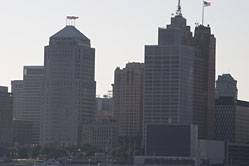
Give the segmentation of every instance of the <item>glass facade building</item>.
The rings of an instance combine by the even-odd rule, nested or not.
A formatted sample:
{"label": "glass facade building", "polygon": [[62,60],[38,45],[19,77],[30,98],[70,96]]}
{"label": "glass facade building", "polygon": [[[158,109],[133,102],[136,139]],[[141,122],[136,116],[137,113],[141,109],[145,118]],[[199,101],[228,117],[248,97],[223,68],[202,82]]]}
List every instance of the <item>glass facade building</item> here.
{"label": "glass facade building", "polygon": [[146,138],[146,126],[149,124],[191,124],[193,115],[192,113],[193,107],[193,74],[194,52],[194,48],[189,45],[191,42],[191,33],[189,28],[186,24],[186,20],[181,16],[172,17],[172,24],[167,26],[167,29],[159,28],[159,34],[158,45],[145,46],[145,59],[144,92],[144,110],[143,123],[145,134],[143,138]]}

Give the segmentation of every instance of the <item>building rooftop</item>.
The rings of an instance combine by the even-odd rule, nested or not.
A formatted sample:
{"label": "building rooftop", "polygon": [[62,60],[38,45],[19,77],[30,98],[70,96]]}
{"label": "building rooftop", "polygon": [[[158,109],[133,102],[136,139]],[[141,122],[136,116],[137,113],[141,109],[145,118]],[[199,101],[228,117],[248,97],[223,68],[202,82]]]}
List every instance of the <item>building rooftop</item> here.
{"label": "building rooftop", "polygon": [[0,92],[8,92],[8,87],[2,86],[0,86]]}
{"label": "building rooftop", "polygon": [[221,80],[226,81],[237,81],[230,75],[232,74],[222,74],[224,75],[220,75],[219,74],[218,79],[217,81]]}
{"label": "building rooftop", "polygon": [[228,97],[226,96],[222,97],[224,96],[220,97],[215,101],[216,105],[231,105],[245,107],[249,107],[249,102],[247,101],[237,100],[232,97],[228,96]]}
{"label": "building rooftop", "polygon": [[75,26],[67,25],[69,26],[67,26],[52,36],[50,37],[53,38],[80,38],[85,40],[89,40],[86,36],[79,31]]}

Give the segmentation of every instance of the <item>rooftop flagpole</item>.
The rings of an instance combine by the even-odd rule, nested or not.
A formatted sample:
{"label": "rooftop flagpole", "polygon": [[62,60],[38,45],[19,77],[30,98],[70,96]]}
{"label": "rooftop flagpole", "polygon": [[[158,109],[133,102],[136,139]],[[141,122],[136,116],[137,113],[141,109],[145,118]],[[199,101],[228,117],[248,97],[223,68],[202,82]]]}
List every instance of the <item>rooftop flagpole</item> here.
{"label": "rooftop flagpole", "polygon": [[205,9],[204,4],[204,0],[203,0],[202,5],[203,5],[202,14],[202,24],[204,27],[204,7]]}
{"label": "rooftop flagpole", "polygon": [[206,2],[208,1],[203,0],[203,4],[202,15],[202,25],[204,25],[204,18],[205,10],[204,12],[205,8],[206,7],[211,6],[211,2]]}

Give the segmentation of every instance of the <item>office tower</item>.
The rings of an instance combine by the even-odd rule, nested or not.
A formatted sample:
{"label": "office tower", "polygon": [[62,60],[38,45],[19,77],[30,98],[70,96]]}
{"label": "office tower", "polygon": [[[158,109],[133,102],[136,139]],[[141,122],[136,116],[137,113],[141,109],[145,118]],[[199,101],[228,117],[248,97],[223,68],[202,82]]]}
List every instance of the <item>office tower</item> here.
{"label": "office tower", "polygon": [[246,145],[249,141],[249,127],[248,129],[249,123],[249,102],[245,101],[237,100],[232,97],[221,97],[218,99],[216,99],[216,108],[215,113],[216,123],[216,139],[221,140],[222,140],[234,143],[246,143]]}
{"label": "office tower", "polygon": [[237,81],[235,80],[234,79],[230,74],[222,74],[224,75],[219,75],[217,80],[216,83],[216,98],[218,98],[224,96],[230,96],[234,98],[235,99],[237,99],[238,93],[237,85]]}
{"label": "office tower", "polygon": [[96,121],[100,121],[109,119],[113,119],[114,118],[113,105],[113,98],[107,95],[102,96],[104,97],[98,97],[96,98],[96,102],[95,119]]}
{"label": "office tower", "polygon": [[114,110],[114,116],[118,123],[118,142],[120,146],[127,145],[133,148],[141,146],[142,130],[142,123],[143,101],[143,91],[144,69],[144,64],[140,63],[128,63],[125,68],[121,69],[118,67],[115,71],[113,90]]}
{"label": "office tower", "polygon": [[42,66],[24,66],[23,71],[23,80],[16,80],[11,82],[13,98],[13,109],[14,119],[16,120],[27,121],[27,123],[32,124],[32,144],[39,144],[40,138],[40,125],[41,113],[42,87],[42,83],[44,76],[44,67]]}
{"label": "office tower", "polygon": [[195,28],[195,32],[193,42],[193,46],[195,50],[194,63],[194,77],[193,84],[194,82],[193,91],[193,123],[198,125],[199,134],[199,138],[204,139],[214,139],[215,137],[215,78],[215,63],[216,41],[215,36],[211,34],[211,30],[209,26],[207,27],[200,25]]}
{"label": "office tower", "polygon": [[41,111],[42,87],[42,83],[44,75],[44,67],[42,66],[24,66],[23,73],[23,115],[21,119],[18,120],[28,121],[32,122],[32,144],[39,144],[40,136],[40,127]]}
{"label": "office tower", "polygon": [[22,119],[23,115],[23,80],[13,80],[15,81],[11,81],[11,92],[13,96],[13,119],[18,120]]}
{"label": "office tower", "polygon": [[193,72],[194,54],[194,50],[191,46],[192,38],[192,34],[190,31],[190,27],[186,25],[186,19],[179,14],[171,19],[171,24],[167,26],[167,29],[159,28],[158,45],[145,46],[145,55],[144,90],[144,114],[143,118],[144,128],[144,140],[146,137],[146,126],[150,124],[191,124],[193,115],[192,111],[193,109]]}
{"label": "office tower", "polygon": [[85,144],[81,142],[82,128],[83,123],[94,119],[95,99],[96,84],[94,80],[95,56],[95,49],[91,47],[90,41],[88,38],[72,25],[67,25],[67,26],[52,36],[50,38],[49,45],[45,47],[45,54],[44,61],[45,75],[43,85],[42,121],[41,128],[41,144],[47,144],[47,143],[68,145]]}
{"label": "office tower", "polygon": [[0,147],[8,147],[12,145],[12,130],[13,112],[13,99],[11,94],[9,93],[8,92],[8,87],[6,87],[0,86]]}

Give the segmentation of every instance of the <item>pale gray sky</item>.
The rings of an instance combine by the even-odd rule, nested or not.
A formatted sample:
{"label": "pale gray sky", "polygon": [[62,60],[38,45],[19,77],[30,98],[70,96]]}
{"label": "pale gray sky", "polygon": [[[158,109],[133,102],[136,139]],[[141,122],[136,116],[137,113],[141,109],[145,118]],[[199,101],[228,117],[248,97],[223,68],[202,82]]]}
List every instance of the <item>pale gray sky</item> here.
{"label": "pale gray sky", "polygon": [[[48,44],[49,37],[61,29],[65,26],[65,17],[68,15],[75,15],[80,17],[75,26],[91,40],[92,46],[96,49],[96,68],[97,94],[105,94],[111,87],[111,83],[113,83],[114,71],[117,66],[124,67],[127,62],[143,62],[144,58],[144,45],[149,44],[157,44],[157,33],[158,27],[163,27],[170,22],[170,15],[176,10],[177,0],[0,0],[0,16],[1,20],[0,37],[0,85],[10,86],[10,80],[22,79],[22,70],[24,65],[43,65],[44,46]],[[216,74],[231,73],[234,78],[238,80],[239,96],[240,99],[249,100],[249,78],[248,74],[249,70],[249,49],[248,45],[249,41],[249,0],[210,0],[213,6],[205,8],[205,23],[210,25],[217,39],[217,67]],[[187,20],[193,31],[196,22],[201,22],[202,0],[182,0],[183,15]]]}

